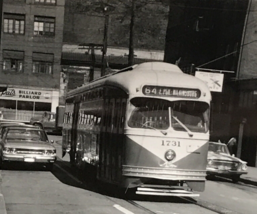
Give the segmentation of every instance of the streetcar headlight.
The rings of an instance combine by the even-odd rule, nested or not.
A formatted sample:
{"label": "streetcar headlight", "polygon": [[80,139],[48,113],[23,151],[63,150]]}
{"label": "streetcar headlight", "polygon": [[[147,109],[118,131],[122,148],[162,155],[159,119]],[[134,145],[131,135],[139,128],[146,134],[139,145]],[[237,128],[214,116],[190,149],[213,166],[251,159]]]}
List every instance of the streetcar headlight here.
{"label": "streetcar headlight", "polygon": [[167,161],[171,161],[176,157],[176,153],[172,150],[168,150],[168,152],[167,150],[164,156]]}

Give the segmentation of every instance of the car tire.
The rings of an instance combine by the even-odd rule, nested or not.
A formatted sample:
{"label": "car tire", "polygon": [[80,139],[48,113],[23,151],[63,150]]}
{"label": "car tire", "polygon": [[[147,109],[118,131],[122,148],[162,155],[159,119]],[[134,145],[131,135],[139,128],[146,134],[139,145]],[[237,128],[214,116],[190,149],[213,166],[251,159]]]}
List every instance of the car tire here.
{"label": "car tire", "polygon": [[53,169],[54,163],[48,163],[47,165],[46,163],[46,168],[48,171],[52,171]]}
{"label": "car tire", "polygon": [[231,178],[233,183],[238,183],[240,179],[240,176],[234,176]]}

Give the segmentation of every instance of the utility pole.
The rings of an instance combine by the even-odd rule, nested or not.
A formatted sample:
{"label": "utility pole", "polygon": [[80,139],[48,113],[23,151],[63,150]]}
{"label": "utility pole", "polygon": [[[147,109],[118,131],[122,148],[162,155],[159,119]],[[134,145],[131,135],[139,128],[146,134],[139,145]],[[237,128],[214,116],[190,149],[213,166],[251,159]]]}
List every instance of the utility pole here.
{"label": "utility pole", "polygon": [[134,27],[135,11],[135,0],[132,0],[131,10],[131,14],[130,29],[129,47],[128,66],[132,66],[134,63]]}
{"label": "utility pole", "polygon": [[89,54],[90,52],[91,58],[91,63],[92,63],[90,67],[89,78],[89,82],[93,80],[94,80],[94,72],[96,61],[95,54],[95,50],[103,50],[103,46],[102,44],[90,43],[81,43],[83,44],[79,44],[79,49],[84,49],[89,50],[84,54]]}
{"label": "utility pole", "polygon": [[104,30],[103,42],[102,57],[102,61],[101,76],[104,76],[105,75],[106,63],[106,56],[107,50],[108,34],[108,29],[109,21],[108,6],[105,6],[103,9],[104,17],[105,15]]}
{"label": "utility pole", "polygon": [[94,75],[95,61],[95,48],[93,44],[90,49],[91,49],[91,55],[92,65],[90,69],[89,78],[89,82],[93,81],[94,79]]}
{"label": "utility pole", "polygon": [[[2,23],[3,11],[3,0],[0,0],[0,29],[2,29]],[[0,48],[2,44],[2,30],[0,32]]]}
{"label": "utility pole", "polygon": [[239,126],[239,135],[238,139],[239,137],[238,141],[237,150],[236,156],[237,158],[241,158],[242,147],[242,143],[244,131],[244,127],[247,121],[246,117],[245,119],[244,117],[243,119]]}

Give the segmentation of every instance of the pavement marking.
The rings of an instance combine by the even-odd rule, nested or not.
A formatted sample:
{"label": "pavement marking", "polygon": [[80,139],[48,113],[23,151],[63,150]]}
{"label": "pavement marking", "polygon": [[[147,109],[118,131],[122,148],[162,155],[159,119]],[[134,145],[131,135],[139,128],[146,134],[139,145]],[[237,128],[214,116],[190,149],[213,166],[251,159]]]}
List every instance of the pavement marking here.
{"label": "pavement marking", "polygon": [[[64,172],[70,177],[77,182],[81,184],[83,183],[78,179],[72,175],[66,170],[62,168],[62,167],[57,164],[54,165]],[[134,214],[134,213],[128,210],[117,204],[114,204],[113,207],[126,214]]]}
{"label": "pavement marking", "polygon": [[238,200],[240,199],[237,197],[232,197],[232,199],[237,201]]}
{"label": "pavement marking", "polygon": [[117,204],[114,204],[113,207],[126,214],[134,214],[134,213],[128,210]]}
{"label": "pavement marking", "polygon": [[83,184],[81,181],[67,171],[57,164],[54,165],[64,172],[71,178],[77,182],[81,184]]}
{"label": "pavement marking", "polygon": [[0,193],[0,213],[3,214],[7,214],[6,205],[5,200],[3,194]]}

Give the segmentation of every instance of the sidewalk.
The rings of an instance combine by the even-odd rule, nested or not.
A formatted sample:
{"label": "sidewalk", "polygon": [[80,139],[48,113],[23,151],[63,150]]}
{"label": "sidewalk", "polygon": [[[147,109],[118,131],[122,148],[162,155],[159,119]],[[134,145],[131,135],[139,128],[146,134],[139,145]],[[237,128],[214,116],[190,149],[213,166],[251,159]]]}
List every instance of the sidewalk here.
{"label": "sidewalk", "polygon": [[248,174],[243,175],[240,177],[240,181],[244,183],[253,185],[257,186],[257,167],[248,167],[247,172],[248,170]]}
{"label": "sidewalk", "polygon": [[7,214],[5,203],[4,197],[2,193],[1,192],[1,182],[2,184],[1,170],[0,171],[0,214]]}

